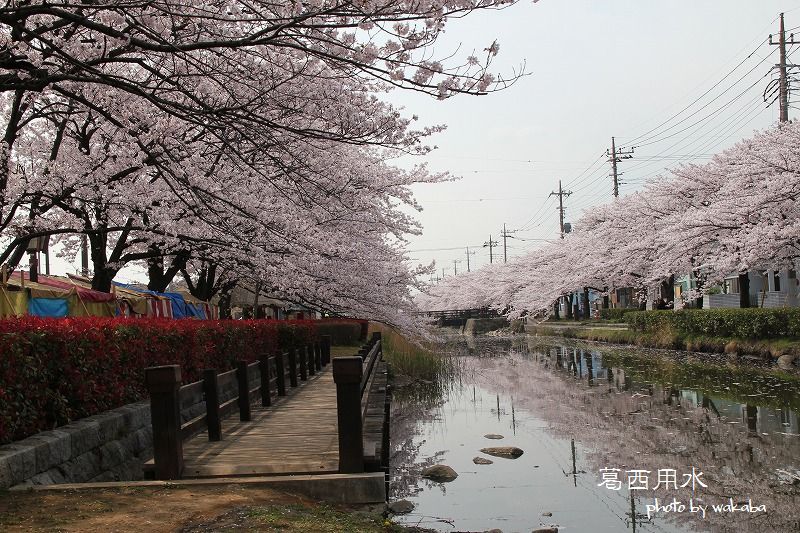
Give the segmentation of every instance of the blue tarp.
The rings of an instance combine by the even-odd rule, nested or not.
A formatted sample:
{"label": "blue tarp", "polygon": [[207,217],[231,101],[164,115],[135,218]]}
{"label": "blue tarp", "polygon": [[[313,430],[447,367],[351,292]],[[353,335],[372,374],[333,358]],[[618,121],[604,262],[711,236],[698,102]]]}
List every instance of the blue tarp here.
{"label": "blue tarp", "polygon": [[205,309],[202,305],[198,305],[191,303],[186,302],[186,306],[187,310],[190,316],[201,319],[207,319]]}
{"label": "blue tarp", "polygon": [[28,314],[32,316],[45,317],[66,317],[68,314],[68,302],[66,299],[52,298],[31,298],[28,303]]}
{"label": "blue tarp", "polygon": [[153,293],[161,296],[169,298],[172,306],[173,318],[185,318],[194,316],[188,309],[188,305],[180,293]]}

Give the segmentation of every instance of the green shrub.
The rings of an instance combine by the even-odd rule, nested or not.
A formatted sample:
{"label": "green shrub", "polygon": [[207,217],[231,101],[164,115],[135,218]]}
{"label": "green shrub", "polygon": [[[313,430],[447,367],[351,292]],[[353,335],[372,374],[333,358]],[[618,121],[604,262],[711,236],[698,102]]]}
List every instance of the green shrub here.
{"label": "green shrub", "polygon": [[774,309],[748,308],[744,309],[691,309],[675,311],[668,310],[650,311],[638,311],[625,316],[629,325],[634,330],[650,333],[659,333],[669,329],[680,335],[702,335],[715,337],[752,338],[800,337],[800,309]]}
{"label": "green shrub", "polygon": [[611,309],[599,309],[599,319],[606,320],[614,322],[625,322],[627,315],[632,312],[638,311],[637,309],[629,308],[615,308]]}

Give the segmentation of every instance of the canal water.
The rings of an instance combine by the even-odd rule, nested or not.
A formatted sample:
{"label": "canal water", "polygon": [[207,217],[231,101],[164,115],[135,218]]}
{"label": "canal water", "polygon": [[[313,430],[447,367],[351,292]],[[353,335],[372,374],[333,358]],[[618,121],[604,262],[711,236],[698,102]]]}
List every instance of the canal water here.
{"label": "canal water", "polygon": [[[458,338],[446,350],[453,369],[441,383],[416,383],[393,391],[391,499],[409,499],[416,507],[410,514],[397,517],[398,522],[443,531],[478,531],[529,532],[538,528],[557,527],[560,532],[685,532],[779,532],[800,531],[800,378],[774,370],[732,365],[722,359],[704,359],[684,353],[611,348],[524,336],[511,339],[494,337]],[[434,464],[449,464],[459,475],[452,483],[437,483],[419,477],[423,469]],[[479,451],[491,446],[517,446],[525,452],[517,459],[494,457]],[[474,464],[474,457],[490,459],[494,464]],[[502,434],[502,440],[487,439],[486,434]]]}

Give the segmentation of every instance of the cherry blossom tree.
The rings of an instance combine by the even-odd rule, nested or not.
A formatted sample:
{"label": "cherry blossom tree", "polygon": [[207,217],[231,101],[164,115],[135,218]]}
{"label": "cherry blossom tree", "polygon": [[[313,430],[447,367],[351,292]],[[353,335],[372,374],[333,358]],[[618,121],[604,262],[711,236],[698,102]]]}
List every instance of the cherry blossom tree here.
{"label": "cherry blossom tree", "polygon": [[653,178],[639,191],[588,211],[575,225],[576,230],[565,239],[552,242],[522,257],[461,276],[448,278],[417,299],[421,307],[430,310],[490,306],[516,317],[523,312],[549,311],[561,295],[588,287],[598,290],[627,287],[643,289],[680,275],[692,274],[701,281],[699,289],[688,294],[689,299],[700,296],[714,284],[734,273],[747,280],[747,271],[769,268],[793,268],[800,257],[800,229],[798,225],[800,184],[800,124],[785,123],[759,133],[719,154],[706,164],[682,166],[661,177]]}

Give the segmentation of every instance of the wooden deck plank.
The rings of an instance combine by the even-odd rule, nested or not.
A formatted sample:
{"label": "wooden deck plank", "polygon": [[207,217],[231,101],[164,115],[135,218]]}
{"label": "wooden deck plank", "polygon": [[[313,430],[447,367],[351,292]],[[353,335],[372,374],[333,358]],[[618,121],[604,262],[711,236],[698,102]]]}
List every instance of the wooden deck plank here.
{"label": "wooden deck plank", "polygon": [[222,441],[209,442],[205,433],[198,434],[184,443],[184,478],[207,477],[273,475],[278,474],[331,473],[338,472],[338,441],[335,385],[333,381],[331,367],[327,366],[296,388],[287,389],[287,397],[276,398],[272,407],[252,406],[252,421],[240,422],[235,414],[222,422]]}

